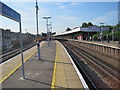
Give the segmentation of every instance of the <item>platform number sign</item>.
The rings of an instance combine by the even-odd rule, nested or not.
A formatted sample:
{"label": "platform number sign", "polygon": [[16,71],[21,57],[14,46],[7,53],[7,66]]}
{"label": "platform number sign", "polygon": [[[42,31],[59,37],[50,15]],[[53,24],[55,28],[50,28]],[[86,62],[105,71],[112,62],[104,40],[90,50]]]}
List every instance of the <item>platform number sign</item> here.
{"label": "platform number sign", "polygon": [[21,53],[22,65],[23,75],[24,80],[25,78],[24,65],[23,52],[22,38],[22,34],[21,21],[21,15],[17,12],[3,3],[0,1],[0,15],[1,15],[8,18],[17,22],[19,22],[20,34],[20,45],[21,51],[20,49]]}
{"label": "platform number sign", "polygon": [[5,3],[0,2],[0,15],[4,16],[15,21],[20,22],[21,21],[20,18],[21,18],[20,14],[16,12],[16,11],[4,4]]}

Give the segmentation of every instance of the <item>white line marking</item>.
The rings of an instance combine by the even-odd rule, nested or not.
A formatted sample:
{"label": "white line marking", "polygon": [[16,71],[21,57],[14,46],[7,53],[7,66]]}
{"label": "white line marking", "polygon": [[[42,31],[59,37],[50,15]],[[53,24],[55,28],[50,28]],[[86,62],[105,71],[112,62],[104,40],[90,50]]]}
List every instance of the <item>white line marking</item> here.
{"label": "white line marking", "polygon": [[[15,58],[22,56],[21,55],[21,53],[13,57],[2,63],[0,65],[2,65],[14,59]],[[23,52],[23,54],[27,53],[28,51],[36,47],[36,46],[33,47]]]}
{"label": "white line marking", "polygon": [[79,77],[79,79],[80,79],[82,84],[85,89],[85,90],[89,90],[89,88],[85,81],[83,77],[79,71],[77,67],[73,61],[71,57],[68,53],[64,46],[60,43],[64,49],[71,61],[73,65],[73,66],[75,69]]}
{"label": "white line marking", "polygon": [[21,80],[26,80],[22,78],[24,77],[22,77],[18,79]]}
{"label": "white line marking", "polygon": [[34,77],[36,76],[40,73],[36,73],[36,74],[31,77]]}
{"label": "white line marking", "polygon": [[[13,57],[2,63],[0,65],[1,66],[6,63],[10,61],[19,56],[20,58],[21,54],[21,53]],[[28,51],[38,46],[36,46],[35,44],[35,46],[23,52],[23,54],[27,53]],[[42,43],[46,42],[44,41],[43,40],[40,44],[41,47]]]}

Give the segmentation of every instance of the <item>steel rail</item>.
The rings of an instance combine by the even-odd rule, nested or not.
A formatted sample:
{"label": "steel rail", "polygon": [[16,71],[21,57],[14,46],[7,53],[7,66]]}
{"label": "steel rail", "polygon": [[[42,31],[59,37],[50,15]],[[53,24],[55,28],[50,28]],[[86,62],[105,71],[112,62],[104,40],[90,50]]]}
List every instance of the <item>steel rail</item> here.
{"label": "steel rail", "polygon": [[[0,64],[15,56],[19,54],[20,53],[20,49],[15,49],[17,50],[14,50],[10,52],[4,54],[0,56]],[[23,51],[25,51],[34,46],[36,45],[34,44],[32,44],[23,48]]]}
{"label": "steel rail", "polygon": [[[94,60],[98,58],[92,57],[91,59],[90,55],[87,54],[89,53],[86,53],[74,44],[72,42],[72,46],[71,43],[66,42],[66,43],[63,44],[65,45],[67,43],[66,47],[69,48],[67,47],[71,48],[71,50],[75,53],[79,54],[86,58],[86,59],[90,61],[90,63],[94,64],[95,65],[100,68],[100,69],[106,73],[115,80],[119,83],[120,83],[120,80],[117,78],[120,76],[118,72],[115,71],[101,62],[98,60]],[[94,59],[93,60],[93,58],[94,58]]]}
{"label": "steel rail", "polygon": [[[73,59],[77,67],[79,70],[87,83],[89,88],[93,90],[97,90],[96,86],[94,84],[90,78],[89,77],[80,65],[78,61],[75,57],[74,55],[75,53],[74,53],[74,50],[73,50],[71,48],[64,44],[63,44],[66,48],[67,49],[69,54],[70,54],[73,60]],[[74,54],[73,54],[74,53]]]}

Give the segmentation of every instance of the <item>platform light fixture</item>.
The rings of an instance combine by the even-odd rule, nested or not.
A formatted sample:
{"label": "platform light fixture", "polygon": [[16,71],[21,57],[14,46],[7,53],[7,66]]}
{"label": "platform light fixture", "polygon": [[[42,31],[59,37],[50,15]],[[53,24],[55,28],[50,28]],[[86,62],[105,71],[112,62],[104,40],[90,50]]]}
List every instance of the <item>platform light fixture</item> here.
{"label": "platform light fixture", "polygon": [[103,42],[103,37],[102,32],[104,23],[99,23],[103,26],[100,28],[100,30],[101,36],[100,34],[101,38],[101,42]]}
{"label": "platform light fixture", "polygon": [[5,17],[10,19],[19,23],[19,28],[20,32],[19,30],[20,34],[19,32],[20,38],[20,49],[22,64],[22,69],[23,79],[25,79],[25,75],[24,64],[23,51],[23,46],[22,35],[22,31],[21,18],[21,14],[17,12],[5,4],[0,1],[0,15],[4,16]]}
{"label": "platform light fixture", "polygon": [[52,22],[50,22],[51,28],[50,26],[51,32],[51,39],[52,41],[52,36],[53,38],[52,33]]}
{"label": "platform light fixture", "polygon": [[[37,35],[36,36],[38,40],[39,35],[38,26],[38,12],[39,8],[38,5],[37,0],[36,1],[36,7],[35,5],[36,11],[36,23],[37,31]],[[37,40],[37,42],[35,43],[37,43],[38,55],[38,60],[40,60],[40,42]]]}
{"label": "platform light fixture", "polygon": [[48,21],[48,19],[52,18],[50,17],[44,17],[42,18],[46,19],[47,32],[47,34],[48,46],[49,48],[50,38],[50,32],[48,26],[49,26]]}

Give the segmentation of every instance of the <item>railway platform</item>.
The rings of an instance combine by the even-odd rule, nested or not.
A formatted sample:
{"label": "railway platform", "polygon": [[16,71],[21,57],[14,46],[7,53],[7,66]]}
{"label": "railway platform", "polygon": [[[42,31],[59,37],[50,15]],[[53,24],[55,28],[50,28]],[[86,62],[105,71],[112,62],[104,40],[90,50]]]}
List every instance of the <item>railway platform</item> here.
{"label": "railway platform", "polygon": [[[76,66],[69,55],[66,50],[60,42],[56,41],[52,41],[51,40],[49,48],[46,41],[45,41],[41,43],[41,59],[39,60],[37,60],[37,50],[36,46],[24,53],[25,65],[25,79],[22,78],[22,69],[20,61],[20,56],[18,55],[10,60],[9,60],[1,65],[0,67],[2,67],[2,78],[0,82],[1,82],[3,90],[5,88],[83,88],[81,89],[88,88],[88,87],[82,76],[79,72]],[[18,63],[20,64],[17,64]]]}
{"label": "railway platform", "polygon": [[93,44],[102,45],[115,48],[120,48],[120,46],[119,41],[110,41],[109,43],[106,41],[101,41],[103,42],[99,41],[89,41],[81,40],[83,41],[76,40],[72,40],[72,41],[85,42]]}

